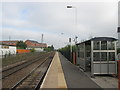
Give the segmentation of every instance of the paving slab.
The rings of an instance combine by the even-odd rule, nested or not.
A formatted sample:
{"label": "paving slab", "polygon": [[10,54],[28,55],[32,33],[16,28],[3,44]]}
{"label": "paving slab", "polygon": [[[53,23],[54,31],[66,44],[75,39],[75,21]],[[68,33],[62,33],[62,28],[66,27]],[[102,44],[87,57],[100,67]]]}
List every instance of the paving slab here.
{"label": "paving slab", "polygon": [[[118,90],[118,78],[112,75],[95,75],[94,78],[92,78],[91,77],[91,73],[89,71],[85,72],[81,69],[79,70],[81,70],[89,77],[91,78],[91,81],[92,80],[96,83],[102,88],[107,89]],[[79,68],[78,65],[77,67]]]}
{"label": "paving slab", "polygon": [[118,79],[114,77],[110,76],[112,77],[108,76],[94,76],[96,77],[91,79],[96,82],[100,87],[105,88],[115,88],[117,90],[118,88]]}

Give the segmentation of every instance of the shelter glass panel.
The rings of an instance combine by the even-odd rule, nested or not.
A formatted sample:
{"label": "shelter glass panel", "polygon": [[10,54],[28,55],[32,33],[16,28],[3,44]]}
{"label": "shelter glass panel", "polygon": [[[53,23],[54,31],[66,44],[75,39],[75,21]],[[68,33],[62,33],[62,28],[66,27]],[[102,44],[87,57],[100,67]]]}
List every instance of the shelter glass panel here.
{"label": "shelter glass panel", "polygon": [[101,50],[107,50],[107,41],[101,41]]}
{"label": "shelter glass panel", "polygon": [[80,56],[80,46],[78,46],[77,50],[78,48],[78,54],[77,54],[79,58]]}
{"label": "shelter glass panel", "polygon": [[85,47],[86,51],[85,49],[86,55],[86,57],[91,57],[91,46],[90,45],[86,45]]}
{"label": "shelter glass panel", "polygon": [[109,52],[109,61],[115,61],[115,52]]}
{"label": "shelter glass panel", "polygon": [[101,61],[107,61],[107,52],[101,52]]}
{"label": "shelter glass panel", "polygon": [[80,58],[84,58],[84,52],[80,52]]}
{"label": "shelter glass panel", "polygon": [[81,44],[80,47],[80,52],[84,52],[84,48],[85,50],[84,45],[85,44]]}
{"label": "shelter glass panel", "polygon": [[91,57],[91,52],[86,52],[86,57]]}
{"label": "shelter glass panel", "polygon": [[90,45],[86,45],[85,47],[87,51],[90,51],[91,50],[91,46]]}
{"label": "shelter glass panel", "polygon": [[93,49],[96,50],[100,50],[100,42],[98,41],[94,41],[93,44]]}
{"label": "shelter glass panel", "polygon": [[108,41],[108,50],[115,50],[115,45],[114,41]]}
{"label": "shelter glass panel", "polygon": [[100,52],[94,52],[93,55],[93,61],[100,61]]}

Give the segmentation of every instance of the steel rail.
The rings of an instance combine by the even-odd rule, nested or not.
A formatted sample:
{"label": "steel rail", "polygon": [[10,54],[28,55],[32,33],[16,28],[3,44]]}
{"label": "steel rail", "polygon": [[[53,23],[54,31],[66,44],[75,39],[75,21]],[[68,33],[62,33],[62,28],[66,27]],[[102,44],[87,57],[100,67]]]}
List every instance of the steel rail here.
{"label": "steel rail", "polygon": [[[8,90],[14,90],[18,87],[31,75],[32,75],[32,72],[34,75],[35,70],[36,70],[41,67],[41,65],[45,63],[50,57],[51,53],[49,56],[44,59],[44,61],[43,61],[36,67],[28,74],[18,82],[11,88]],[[41,82],[42,79],[44,75],[42,75],[39,80],[39,81],[35,87],[36,90],[39,86],[38,86]],[[32,80],[33,80],[33,79],[32,78]]]}
{"label": "steel rail", "polygon": [[[39,56],[39,57],[35,58],[35,60],[32,60],[29,62],[28,61],[16,66],[15,66],[11,68],[6,69],[5,71],[2,72],[2,78],[0,78],[0,80],[5,78],[15,73],[15,72],[17,72],[22,69],[38,61],[40,59],[44,58],[45,55],[49,54],[49,53],[45,54],[45,55],[43,55],[41,57]],[[7,73],[7,74],[4,74],[4,73]],[[12,71],[10,72],[10,71]],[[16,69],[15,68],[16,68]],[[15,70],[14,70],[15,69]]]}

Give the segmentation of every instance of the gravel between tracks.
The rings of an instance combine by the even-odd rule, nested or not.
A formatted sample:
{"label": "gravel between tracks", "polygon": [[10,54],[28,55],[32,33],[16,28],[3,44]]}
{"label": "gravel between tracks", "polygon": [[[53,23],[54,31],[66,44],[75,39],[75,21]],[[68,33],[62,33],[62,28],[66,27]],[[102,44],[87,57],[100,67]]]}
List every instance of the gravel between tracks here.
{"label": "gravel between tracks", "polygon": [[[30,61],[34,59],[39,56],[43,55],[45,53],[36,53],[36,55],[35,53],[33,57],[33,55],[31,56],[28,55],[28,57],[26,59],[22,57],[21,59],[24,59],[19,61],[15,60],[17,61],[11,64],[7,64],[5,67],[4,63],[5,65],[5,62],[2,62],[2,70],[5,70],[9,68],[14,67],[25,62]],[[13,59],[15,59],[14,57]],[[3,58],[3,60],[4,60],[4,59]]]}
{"label": "gravel between tracks", "polygon": [[[50,54],[46,54],[43,59],[39,60],[36,62],[30,65],[25,68],[21,69],[20,71],[13,74],[6,78],[2,80],[2,88],[10,88],[16,83],[19,81],[32,70],[34,69],[32,68],[34,68],[40,63],[48,56],[49,56],[49,55]],[[51,55],[50,56],[54,57],[52,56],[54,56],[54,53],[50,53]]]}

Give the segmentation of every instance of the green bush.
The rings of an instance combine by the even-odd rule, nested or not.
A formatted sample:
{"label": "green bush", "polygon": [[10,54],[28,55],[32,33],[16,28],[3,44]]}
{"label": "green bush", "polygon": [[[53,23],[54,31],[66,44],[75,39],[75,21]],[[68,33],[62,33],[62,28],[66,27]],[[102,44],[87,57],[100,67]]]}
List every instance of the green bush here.
{"label": "green bush", "polygon": [[35,49],[33,48],[29,50],[32,52],[35,52]]}
{"label": "green bush", "polygon": [[54,51],[54,46],[52,45],[50,46],[49,46],[46,48],[44,48],[44,51],[51,52],[49,51]]}
{"label": "green bush", "polygon": [[68,45],[64,47],[59,49],[58,51],[62,53],[60,54],[63,54],[66,58],[72,62],[73,62],[72,58],[73,59],[73,57],[71,57],[71,53],[72,54],[74,51],[75,53],[77,48],[76,45],[73,45],[72,48],[72,53],[70,51],[71,46],[69,45]]}
{"label": "green bush", "polygon": [[16,47],[17,45],[17,49],[26,49],[27,45],[26,46],[25,42],[21,41],[18,41]]}

